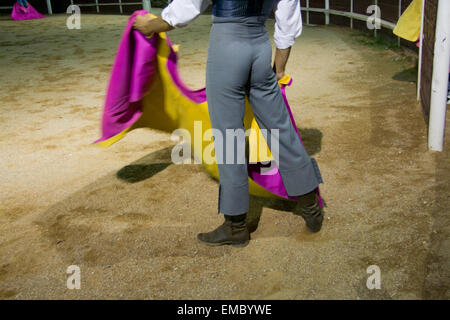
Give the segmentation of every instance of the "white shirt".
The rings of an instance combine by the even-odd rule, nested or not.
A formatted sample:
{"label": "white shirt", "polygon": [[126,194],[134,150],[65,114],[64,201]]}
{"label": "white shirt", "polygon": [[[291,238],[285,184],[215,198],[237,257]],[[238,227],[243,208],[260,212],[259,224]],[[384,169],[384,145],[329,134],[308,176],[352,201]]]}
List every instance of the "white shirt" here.
{"label": "white shirt", "polygon": [[[302,22],[300,4],[300,0],[275,0],[274,6],[275,22],[274,41],[277,48],[281,49],[285,49],[293,45],[296,39],[302,32]],[[161,15],[162,19],[172,26],[177,28],[184,27],[204,12],[211,2],[211,0],[173,0],[168,6],[163,9]]]}

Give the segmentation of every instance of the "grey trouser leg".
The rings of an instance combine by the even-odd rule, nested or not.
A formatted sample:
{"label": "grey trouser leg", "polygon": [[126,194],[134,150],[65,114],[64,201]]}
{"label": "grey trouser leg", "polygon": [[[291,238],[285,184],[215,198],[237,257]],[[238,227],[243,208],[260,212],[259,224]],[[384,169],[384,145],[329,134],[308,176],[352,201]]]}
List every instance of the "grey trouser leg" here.
{"label": "grey trouser leg", "polygon": [[[226,141],[226,129],[239,129],[244,130],[243,120],[245,107],[245,95],[248,94],[250,104],[256,119],[261,129],[267,129],[269,148],[271,144],[270,129],[279,129],[279,155],[274,154],[275,159],[279,158],[278,167],[288,194],[294,196],[305,194],[315,189],[321,181],[320,174],[318,168],[306,152],[291,122],[280,91],[275,74],[271,68],[272,48],[264,26],[241,26],[236,23],[219,23],[212,26],[208,55],[206,77],[206,88],[209,112],[212,128],[219,130],[224,138],[223,146],[218,145],[215,139],[216,156],[220,148],[222,148],[224,163],[218,164],[220,182],[218,212],[229,215],[238,215],[248,211],[249,204],[247,163],[225,163],[227,158]],[[237,146],[234,152],[236,162]]]}

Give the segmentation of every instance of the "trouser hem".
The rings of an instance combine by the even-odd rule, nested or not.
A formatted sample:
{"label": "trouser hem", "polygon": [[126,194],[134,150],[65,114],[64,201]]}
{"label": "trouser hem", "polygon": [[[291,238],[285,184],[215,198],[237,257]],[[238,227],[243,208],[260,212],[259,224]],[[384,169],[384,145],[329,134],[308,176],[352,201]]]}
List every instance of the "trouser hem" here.
{"label": "trouser hem", "polygon": [[320,183],[323,183],[322,177],[317,163],[314,158],[310,158],[312,160],[302,167],[289,170],[280,170],[284,186],[289,196],[298,196],[306,194],[316,189]]}
{"label": "trouser hem", "polygon": [[249,206],[249,195],[248,184],[242,185],[241,186],[225,185],[221,183],[219,186],[219,190],[218,213],[224,214],[232,216],[243,214],[248,212]]}

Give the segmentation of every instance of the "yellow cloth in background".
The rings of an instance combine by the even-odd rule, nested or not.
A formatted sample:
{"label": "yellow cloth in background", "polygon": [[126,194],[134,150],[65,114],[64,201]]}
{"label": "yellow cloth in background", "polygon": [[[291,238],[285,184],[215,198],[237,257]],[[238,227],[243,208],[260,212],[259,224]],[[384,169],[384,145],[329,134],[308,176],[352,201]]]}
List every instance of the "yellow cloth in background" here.
{"label": "yellow cloth in background", "polygon": [[418,40],[420,34],[421,24],[421,20],[422,0],[414,0],[405,11],[400,18],[393,32],[396,35],[406,40],[414,42]]}

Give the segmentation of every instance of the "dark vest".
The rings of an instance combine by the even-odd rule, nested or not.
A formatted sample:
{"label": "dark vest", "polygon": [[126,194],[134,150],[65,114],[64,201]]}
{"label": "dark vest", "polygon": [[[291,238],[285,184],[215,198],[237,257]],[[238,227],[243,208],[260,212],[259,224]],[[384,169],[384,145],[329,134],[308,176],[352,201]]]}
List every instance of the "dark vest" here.
{"label": "dark vest", "polygon": [[213,15],[219,17],[239,17],[262,16],[268,16],[272,9],[275,0],[213,0]]}

